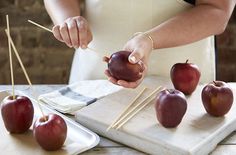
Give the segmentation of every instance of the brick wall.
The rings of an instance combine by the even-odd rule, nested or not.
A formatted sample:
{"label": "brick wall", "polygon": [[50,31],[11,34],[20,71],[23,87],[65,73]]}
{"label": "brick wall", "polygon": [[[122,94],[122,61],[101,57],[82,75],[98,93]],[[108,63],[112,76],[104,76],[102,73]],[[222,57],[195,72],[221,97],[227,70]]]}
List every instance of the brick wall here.
{"label": "brick wall", "polygon": [[236,82],[236,9],[234,9],[234,11],[232,15],[228,25],[224,33],[218,36],[217,37],[218,56],[217,75],[217,79],[227,81],[232,81]]}
{"label": "brick wall", "polygon": [[[10,84],[10,78],[8,54],[8,48],[7,39],[4,30],[6,28],[5,15],[9,13],[11,29],[11,34],[18,50],[20,54],[31,79],[34,84],[60,84],[68,82],[69,74],[74,50],[68,48],[63,44],[54,39],[51,33],[36,27],[27,22],[28,19],[38,22],[47,27],[52,28],[51,21],[44,8],[42,0],[0,0],[0,84]],[[218,55],[217,75],[217,79],[228,81],[236,81],[236,11],[235,11],[225,32],[217,37]],[[24,75],[20,67],[15,58],[14,59],[14,71],[15,83],[20,84],[26,83]]]}
{"label": "brick wall", "polygon": [[[31,24],[26,21],[30,19],[37,22],[47,27],[51,28],[52,24],[50,19],[43,5],[43,0],[0,0],[0,84],[10,84],[10,78],[8,54],[8,45],[6,35],[4,31],[6,27],[6,22],[5,15],[8,14],[10,19],[11,33],[15,44],[19,52],[23,62],[33,83],[41,84],[55,84],[68,83],[70,68],[73,56],[73,49],[69,49],[62,43],[61,43],[55,39],[52,34],[44,30],[38,28]],[[22,84],[27,82],[22,71],[20,66],[15,57],[14,61],[14,71],[15,83]]]}

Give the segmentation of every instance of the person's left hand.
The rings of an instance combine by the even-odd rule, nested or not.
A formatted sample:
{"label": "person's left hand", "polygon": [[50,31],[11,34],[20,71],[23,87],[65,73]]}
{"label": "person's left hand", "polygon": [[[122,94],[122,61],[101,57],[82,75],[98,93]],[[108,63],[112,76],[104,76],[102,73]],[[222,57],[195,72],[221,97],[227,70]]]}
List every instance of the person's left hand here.
{"label": "person's left hand", "polygon": [[[138,34],[127,42],[124,47],[124,51],[125,50],[132,52],[129,57],[129,62],[134,64],[136,63],[140,63],[141,60],[144,65],[144,70],[142,74],[142,76],[139,80],[132,82],[116,79],[110,74],[108,69],[104,71],[106,72],[105,73],[108,78],[108,80],[114,84],[122,86],[128,88],[136,88],[143,80],[143,79],[147,72],[149,56],[152,50],[153,45],[152,44],[151,40],[146,35],[142,34]],[[108,62],[109,60],[109,58],[108,57],[104,57],[103,61]]]}

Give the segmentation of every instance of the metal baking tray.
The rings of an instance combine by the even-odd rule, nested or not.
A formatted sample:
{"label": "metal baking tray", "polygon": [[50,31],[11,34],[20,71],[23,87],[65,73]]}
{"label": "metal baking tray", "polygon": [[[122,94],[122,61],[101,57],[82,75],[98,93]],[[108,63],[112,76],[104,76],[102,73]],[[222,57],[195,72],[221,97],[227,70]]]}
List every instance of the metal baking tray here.
{"label": "metal baking tray", "polygon": [[[6,154],[15,154],[20,155],[18,154],[30,155],[35,154],[33,155],[42,154],[46,155],[48,154],[53,155],[51,154],[59,155],[61,154],[66,155],[64,154],[72,155],[81,153],[94,147],[99,143],[100,139],[98,135],[81,125],[73,120],[67,116],[60,113],[46,106],[41,104],[44,113],[46,114],[50,113],[54,113],[59,115],[65,119],[67,126],[67,137],[63,147],[59,150],[51,152],[45,151],[39,146],[33,137],[32,132],[32,125],[28,133],[20,134],[19,135],[15,134],[12,137],[12,134],[8,134],[3,124],[3,121],[1,117],[1,128],[0,128],[2,133],[0,137],[6,139],[6,141],[1,141],[0,144],[0,149],[3,150],[3,148],[1,147],[8,145],[7,149],[4,148],[5,155]],[[32,98],[20,91],[16,91],[16,95],[21,95],[29,97],[33,104],[34,108],[34,122],[37,117],[41,116],[41,114],[38,106],[35,99]],[[4,91],[0,92],[0,103],[3,99],[3,98],[11,94],[11,93],[7,91]],[[20,140],[18,141],[13,141],[12,138],[14,139],[16,138]],[[13,144],[7,144],[9,143],[15,143]],[[22,146],[22,143],[26,144]],[[25,141],[24,142],[21,143],[21,141]]]}

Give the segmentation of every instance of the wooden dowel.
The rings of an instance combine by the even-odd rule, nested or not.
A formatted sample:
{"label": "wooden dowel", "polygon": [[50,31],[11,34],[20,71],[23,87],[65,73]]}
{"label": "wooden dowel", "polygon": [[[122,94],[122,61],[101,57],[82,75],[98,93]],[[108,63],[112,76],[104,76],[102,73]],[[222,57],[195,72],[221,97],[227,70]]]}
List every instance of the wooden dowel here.
{"label": "wooden dowel", "polygon": [[[140,111],[146,106],[154,99],[155,99],[156,96],[153,96],[152,98],[147,101],[138,109],[127,118],[119,125],[118,126],[116,129],[119,129],[121,127],[132,118]],[[160,89],[159,92],[161,91]]]}
{"label": "wooden dowel", "polygon": [[[8,38],[8,43],[9,51],[9,55],[10,69],[11,79],[12,87],[12,91],[13,101],[15,99],[15,95],[14,82],[13,66],[12,57],[11,46],[9,36]],[[6,15],[7,29],[8,34],[10,34],[10,32],[9,19],[8,15]]]}
{"label": "wooden dowel", "polygon": [[138,109],[134,112],[128,117],[124,120],[123,121],[122,123],[118,125],[115,129],[119,129],[121,127],[132,118],[140,111],[146,106],[154,99],[155,99],[156,96],[153,96],[152,98],[147,101]]}
{"label": "wooden dowel", "polygon": [[35,91],[34,90],[30,79],[23,64],[18,52],[13,42],[11,37],[7,31],[6,29],[5,31],[9,39],[14,52],[18,60],[23,71],[28,83],[29,83],[31,89],[33,93],[33,96],[36,98],[37,102],[37,103],[42,114],[44,118],[46,118],[43,112],[42,108],[40,104],[37,96]]}
{"label": "wooden dowel", "polygon": [[138,107],[142,104],[155,93],[161,88],[163,87],[161,86],[160,86],[153,91],[152,92],[151,94],[150,94],[145,98],[141,101],[128,112],[122,117],[121,118],[120,120],[115,123],[112,127],[113,128],[119,124],[121,122],[129,115]]}
{"label": "wooden dowel", "polygon": [[107,129],[106,131],[109,131],[112,127],[121,117],[125,112],[127,112],[134,103],[142,94],[147,88],[145,86],[139,93],[130,103],[120,114],[111,124]]}
{"label": "wooden dowel", "polygon": [[94,49],[87,46],[87,50],[88,49],[96,53],[98,53],[98,51]]}
{"label": "wooden dowel", "polygon": [[[28,22],[41,28],[52,33],[53,33],[51,29],[50,29],[35,22],[31,20],[28,20]],[[92,48],[88,47],[86,48],[92,51],[97,53],[97,50],[96,50]]]}
{"label": "wooden dowel", "polygon": [[52,33],[52,30],[37,23],[33,21],[29,20],[27,21],[30,22],[30,23],[35,25],[43,29]]}

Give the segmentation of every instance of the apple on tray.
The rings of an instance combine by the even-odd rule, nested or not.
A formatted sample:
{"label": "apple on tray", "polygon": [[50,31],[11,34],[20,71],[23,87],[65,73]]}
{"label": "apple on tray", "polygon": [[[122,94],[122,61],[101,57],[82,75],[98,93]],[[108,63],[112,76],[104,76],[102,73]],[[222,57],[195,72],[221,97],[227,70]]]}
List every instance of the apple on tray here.
{"label": "apple on tray", "polygon": [[176,89],[182,92],[186,95],[190,95],[196,88],[198,84],[201,74],[199,69],[198,66],[192,63],[188,63],[188,59],[185,63],[177,63],[172,66],[170,73],[171,79],[175,89]]}
{"label": "apple on tray", "polygon": [[213,81],[205,86],[202,91],[201,98],[202,96],[202,102],[207,113],[213,116],[220,117],[218,116],[223,116],[228,113],[231,108],[234,99],[232,90],[231,89],[228,84],[222,81]]}
{"label": "apple on tray", "polygon": [[114,53],[109,57],[111,58],[106,58],[106,60],[108,64],[108,69],[111,75],[118,80],[124,80],[130,82],[136,81],[142,77],[142,72],[144,71],[144,67],[141,61],[140,62],[140,63],[133,64],[129,62],[128,58],[131,53],[132,52],[126,51],[119,51],[115,53]]}
{"label": "apple on tray", "polygon": [[187,108],[187,102],[184,94],[181,92],[177,90],[171,89],[166,89],[157,94],[155,102],[155,107],[157,120],[165,127],[168,128],[172,128],[176,127],[181,123],[182,119],[186,112]]}
{"label": "apple on tray", "polygon": [[22,96],[16,95],[13,100],[13,96],[9,96],[5,97],[1,104],[1,112],[3,121],[6,129],[11,133],[23,133],[27,131],[30,127],[32,124],[34,114],[34,110],[33,105],[29,98]]}
{"label": "apple on tray", "polygon": [[60,149],[63,145],[66,139],[67,135],[67,127],[66,123],[62,117],[56,114],[48,114],[48,115],[38,118],[35,122],[33,128],[33,134],[36,140],[40,146],[44,149],[48,151],[54,151]]}

